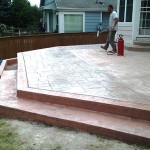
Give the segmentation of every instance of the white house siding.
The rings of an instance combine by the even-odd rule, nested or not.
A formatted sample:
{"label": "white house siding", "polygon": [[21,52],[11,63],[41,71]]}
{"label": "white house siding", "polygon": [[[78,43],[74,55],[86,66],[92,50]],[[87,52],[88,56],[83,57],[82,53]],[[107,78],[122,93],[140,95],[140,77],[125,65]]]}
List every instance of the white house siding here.
{"label": "white house siding", "polygon": [[133,25],[120,25],[120,22],[119,24],[117,35],[117,38],[121,33],[123,35],[125,43],[131,43],[132,45],[133,41],[133,38],[132,33],[133,35],[132,31],[133,29]]}

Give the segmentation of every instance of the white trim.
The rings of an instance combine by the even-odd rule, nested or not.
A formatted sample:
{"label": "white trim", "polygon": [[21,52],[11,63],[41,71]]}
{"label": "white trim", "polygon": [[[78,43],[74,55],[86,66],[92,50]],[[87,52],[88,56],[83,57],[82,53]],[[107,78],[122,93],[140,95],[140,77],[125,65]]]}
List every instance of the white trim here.
{"label": "white trim", "polygon": [[150,38],[150,35],[139,35],[135,38]]}
{"label": "white trim", "polygon": [[119,22],[118,25],[121,26],[125,26],[123,27],[128,26],[133,26],[133,22]]}
{"label": "white trim", "polygon": [[100,21],[102,24],[103,19],[102,12],[100,12]]}

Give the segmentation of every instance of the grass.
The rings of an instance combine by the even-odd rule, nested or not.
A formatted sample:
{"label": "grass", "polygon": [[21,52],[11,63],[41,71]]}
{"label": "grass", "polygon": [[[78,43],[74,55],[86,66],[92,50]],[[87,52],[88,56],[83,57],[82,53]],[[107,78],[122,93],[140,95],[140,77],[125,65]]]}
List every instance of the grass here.
{"label": "grass", "polygon": [[22,149],[20,147],[20,142],[17,138],[17,134],[12,130],[14,129],[11,129],[11,125],[6,120],[2,119],[0,119],[0,150],[18,150]]}
{"label": "grass", "polygon": [[61,150],[61,146],[56,146],[55,148],[51,148],[50,150]]}

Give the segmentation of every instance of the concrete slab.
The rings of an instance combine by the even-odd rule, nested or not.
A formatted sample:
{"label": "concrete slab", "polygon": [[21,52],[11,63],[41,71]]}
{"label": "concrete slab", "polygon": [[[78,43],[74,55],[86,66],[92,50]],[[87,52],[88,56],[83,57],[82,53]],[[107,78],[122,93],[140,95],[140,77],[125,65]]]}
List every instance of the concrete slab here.
{"label": "concrete slab", "polygon": [[125,51],[125,56],[121,57],[116,55],[107,56],[105,51],[100,48],[100,45],[83,45],[81,46],[75,46],[57,47],[44,49],[36,51],[24,52],[22,55],[24,60],[27,79],[27,84],[29,88],[41,90],[61,92],[66,93],[79,94],[83,95],[100,97],[109,98],[114,100],[125,101],[135,103],[150,104],[150,66],[150,52],[139,52]]}

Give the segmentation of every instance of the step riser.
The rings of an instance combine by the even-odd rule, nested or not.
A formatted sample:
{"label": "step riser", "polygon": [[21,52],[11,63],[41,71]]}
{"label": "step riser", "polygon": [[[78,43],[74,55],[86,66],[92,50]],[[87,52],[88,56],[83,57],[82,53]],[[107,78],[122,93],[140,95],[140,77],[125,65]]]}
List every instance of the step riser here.
{"label": "step riser", "polygon": [[125,49],[131,51],[137,51],[146,52],[150,52],[150,47],[148,48],[146,47],[142,48],[138,48],[125,46]]}
{"label": "step riser", "polygon": [[150,41],[145,43],[143,42],[144,43],[140,42],[134,42],[134,45],[145,46],[150,46]]}
{"label": "step riser", "polygon": [[35,114],[30,112],[19,110],[18,110],[11,108],[1,106],[0,109],[0,115],[6,117],[8,117],[12,119],[19,119],[29,121],[35,121],[48,124],[49,125],[61,127],[65,127],[77,130],[89,132],[89,133],[98,135],[103,136],[110,138],[111,138],[125,142],[132,144],[137,144],[150,146],[150,139],[144,137],[140,137],[135,135],[127,134],[129,133],[120,132],[112,130],[105,128],[98,127],[87,124],[85,124],[78,122],[61,119],[55,118],[50,117],[38,114]]}
{"label": "step riser", "polygon": [[139,109],[134,108],[130,107],[116,105],[103,103],[92,101],[87,101],[73,98],[61,97],[57,96],[53,96],[42,94],[29,92],[25,91],[17,90],[17,97],[22,98],[29,99],[42,102],[47,102],[52,104],[56,104],[71,107],[81,108],[83,109],[95,111],[109,113],[109,114],[113,114],[121,116],[129,117],[137,119],[145,120],[150,121],[150,111]]}

